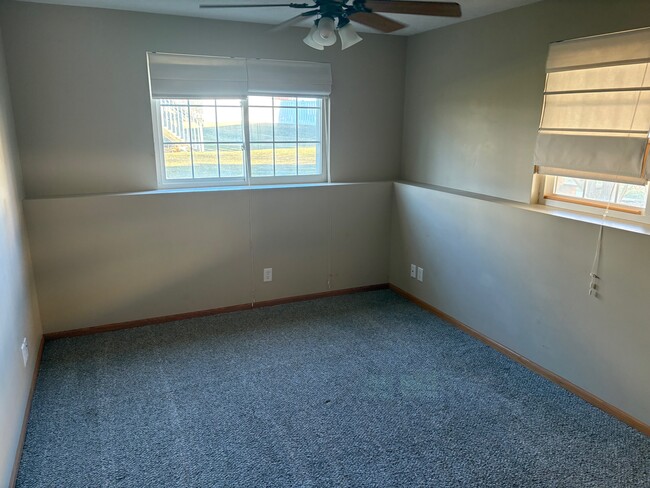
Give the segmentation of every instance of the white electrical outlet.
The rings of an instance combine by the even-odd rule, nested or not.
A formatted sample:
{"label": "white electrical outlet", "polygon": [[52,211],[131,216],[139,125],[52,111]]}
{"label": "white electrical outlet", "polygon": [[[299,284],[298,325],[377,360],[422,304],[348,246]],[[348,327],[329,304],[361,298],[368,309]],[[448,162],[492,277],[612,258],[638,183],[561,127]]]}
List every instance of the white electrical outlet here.
{"label": "white electrical outlet", "polygon": [[27,338],[24,338],[20,348],[21,349],[24,365],[26,368],[27,364],[29,355],[29,351],[28,347]]}
{"label": "white electrical outlet", "polygon": [[416,266],[415,264],[411,264],[410,267],[410,277],[412,278],[416,278]]}
{"label": "white electrical outlet", "polygon": [[423,271],[424,271],[422,267],[417,267],[417,280],[421,282],[423,282]]}
{"label": "white electrical outlet", "polygon": [[263,281],[266,282],[271,282],[272,280],[272,268],[264,268],[263,275]]}

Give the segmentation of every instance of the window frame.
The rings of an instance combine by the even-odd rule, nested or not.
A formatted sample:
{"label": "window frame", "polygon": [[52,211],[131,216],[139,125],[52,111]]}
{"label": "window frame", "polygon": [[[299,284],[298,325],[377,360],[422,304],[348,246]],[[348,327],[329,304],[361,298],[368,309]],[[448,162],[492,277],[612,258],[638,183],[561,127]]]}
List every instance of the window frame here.
{"label": "window frame", "polygon": [[[252,176],[251,165],[251,151],[248,96],[244,97],[233,97],[229,99],[241,101],[243,130],[244,134],[243,151],[244,177],[193,178],[173,180],[166,179],[164,152],[164,139],[162,131],[161,112],[161,99],[152,98],[151,103],[155,160],[158,189],[181,189],[220,187],[279,185],[321,183],[329,182],[330,165],[329,155],[330,137],[330,96],[320,96],[264,94],[256,94],[253,96],[264,96],[275,97],[279,96],[297,98],[313,98],[321,100],[321,150],[320,173],[315,175],[257,176]],[[273,141],[267,142],[271,144],[284,143],[284,141]],[[212,100],[221,100],[228,99],[228,97],[219,97]],[[217,142],[205,142],[205,144],[217,144]],[[183,101],[183,98],[174,97]],[[186,143],[191,146],[192,142]]]}
{"label": "window frame", "polygon": [[[587,213],[601,216],[607,211],[608,216],[613,217],[618,219],[650,224],[650,187],[646,195],[646,205],[645,209],[613,203],[608,206],[607,203],[579,197],[575,198],[554,194],[555,184],[557,176],[551,175],[539,175],[540,179],[540,189],[538,203],[546,206]],[[603,181],[601,180],[592,180],[593,181]]]}

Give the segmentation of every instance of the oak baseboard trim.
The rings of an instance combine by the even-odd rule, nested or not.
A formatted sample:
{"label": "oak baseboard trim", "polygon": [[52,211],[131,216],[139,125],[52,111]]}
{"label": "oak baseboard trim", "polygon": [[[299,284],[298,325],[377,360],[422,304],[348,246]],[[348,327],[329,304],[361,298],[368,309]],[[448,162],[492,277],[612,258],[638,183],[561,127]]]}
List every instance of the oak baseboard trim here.
{"label": "oak baseboard trim", "polygon": [[390,289],[400,295],[424,309],[436,315],[471,336],[477,339],[537,374],[555,383],[610,415],[627,424],[645,435],[650,437],[650,425],[636,418],[624,411],[608,403],[595,395],[580,387],[496,341],[486,336],[458,320],[397,286],[390,284]]}
{"label": "oak baseboard trim", "polygon": [[320,292],[251,303],[240,304],[205,310],[183,313],[101,325],[55,332],[45,333],[43,338],[47,341],[78,336],[87,335],[158,324],[187,319],[214,315],[270,306],[349,294],[379,290],[390,288],[388,283],[379,284]]}
{"label": "oak baseboard trim", "polygon": [[16,452],[15,459],[10,480],[9,487],[14,488],[16,483],[26,435],[27,427],[37,380],[38,374],[43,353],[45,339],[42,335],[41,338],[32,376],[30,390],[25,409],[19,441]]}

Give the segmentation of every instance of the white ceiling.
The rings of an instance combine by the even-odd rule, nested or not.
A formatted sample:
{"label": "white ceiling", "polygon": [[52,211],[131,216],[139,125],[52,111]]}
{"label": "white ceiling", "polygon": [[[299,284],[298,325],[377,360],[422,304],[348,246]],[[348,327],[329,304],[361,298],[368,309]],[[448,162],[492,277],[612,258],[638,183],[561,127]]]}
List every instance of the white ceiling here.
{"label": "white ceiling", "polygon": [[[304,11],[285,7],[214,9],[200,9],[199,4],[250,4],[291,3],[292,0],[24,0],[42,3],[103,8],[188,16],[276,25]],[[455,0],[461,5],[462,15],[461,19],[410,15],[382,14],[409,26],[407,28],[397,31],[396,35],[412,35],[456,23],[535,2],[540,0]],[[378,32],[372,29],[355,23],[355,29],[364,32]],[[307,19],[297,26],[309,26],[311,21]],[[311,3],[311,0],[293,0],[296,3]]]}

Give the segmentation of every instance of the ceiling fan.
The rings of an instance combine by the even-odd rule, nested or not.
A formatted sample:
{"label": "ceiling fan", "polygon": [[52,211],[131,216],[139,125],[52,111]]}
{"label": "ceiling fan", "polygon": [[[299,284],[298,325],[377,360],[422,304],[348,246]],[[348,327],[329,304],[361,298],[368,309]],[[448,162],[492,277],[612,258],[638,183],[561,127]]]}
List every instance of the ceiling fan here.
{"label": "ceiling fan", "polygon": [[306,44],[315,49],[322,50],[327,46],[333,45],[336,41],[336,32],[338,30],[343,50],[363,40],[350,25],[351,20],[382,32],[387,33],[394,32],[407,26],[376,12],[434,16],[461,17],[461,9],[459,3],[447,2],[437,2],[406,0],[310,0],[314,3],[240,4],[208,4],[200,5],[201,8],[249,8],[272,7],[287,7],[307,10],[276,26],[272,31],[277,31],[297,23],[306,18],[316,17],[311,30],[304,40]]}

